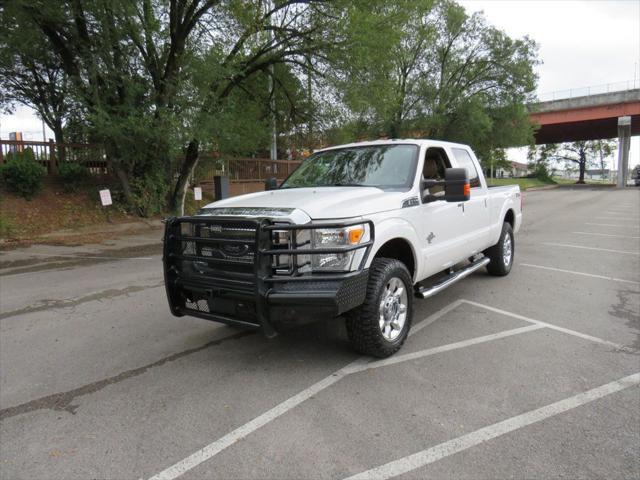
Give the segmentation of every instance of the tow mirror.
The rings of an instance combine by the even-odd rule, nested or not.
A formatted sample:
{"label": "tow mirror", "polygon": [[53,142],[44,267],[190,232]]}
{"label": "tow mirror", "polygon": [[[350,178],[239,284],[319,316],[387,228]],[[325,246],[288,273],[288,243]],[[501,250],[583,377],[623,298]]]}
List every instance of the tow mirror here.
{"label": "tow mirror", "polygon": [[[445,171],[445,180],[426,179],[422,180],[423,200],[426,203],[434,201],[443,200],[449,202],[458,202],[470,200],[470,185],[467,168],[447,168]],[[429,194],[428,190],[437,186],[444,187],[444,196]]]}
{"label": "tow mirror", "polygon": [[265,182],[265,189],[266,191],[273,190],[277,189],[278,187],[277,177],[272,177],[268,178]]}
{"label": "tow mirror", "polygon": [[445,201],[450,202],[455,202],[466,201],[470,199],[470,184],[468,172],[466,168],[447,168],[445,171]]}

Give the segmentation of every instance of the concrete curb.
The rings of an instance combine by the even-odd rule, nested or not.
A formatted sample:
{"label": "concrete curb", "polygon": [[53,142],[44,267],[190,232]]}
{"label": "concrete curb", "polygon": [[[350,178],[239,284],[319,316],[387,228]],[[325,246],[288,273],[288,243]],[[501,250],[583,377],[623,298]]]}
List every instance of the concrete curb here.
{"label": "concrete curb", "polygon": [[533,187],[523,190],[528,192],[531,191],[548,190],[558,188],[562,185],[556,184],[554,185],[549,185],[537,187]]}

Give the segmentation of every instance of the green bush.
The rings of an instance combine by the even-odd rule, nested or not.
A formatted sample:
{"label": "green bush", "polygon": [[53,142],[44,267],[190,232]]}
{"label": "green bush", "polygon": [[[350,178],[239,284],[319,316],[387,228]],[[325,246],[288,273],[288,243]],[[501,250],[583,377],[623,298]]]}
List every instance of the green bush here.
{"label": "green bush", "polygon": [[148,217],[162,212],[166,205],[166,200],[169,189],[165,178],[161,173],[155,172],[140,178],[135,178],[131,180],[131,186],[133,195],[134,205],[139,215],[143,217]]}
{"label": "green bush", "polygon": [[76,162],[63,162],[58,165],[58,171],[63,183],[64,191],[70,192],[74,192],[81,188],[85,184],[88,177],[88,171],[84,166]]}
{"label": "green bush", "polygon": [[28,148],[21,152],[13,152],[8,155],[6,163],[0,167],[0,175],[8,190],[27,199],[31,199],[42,187],[43,178],[45,174],[45,169],[36,161],[32,150]]}
{"label": "green bush", "polygon": [[4,239],[11,238],[15,232],[15,226],[11,220],[2,214],[0,214],[0,239]]}

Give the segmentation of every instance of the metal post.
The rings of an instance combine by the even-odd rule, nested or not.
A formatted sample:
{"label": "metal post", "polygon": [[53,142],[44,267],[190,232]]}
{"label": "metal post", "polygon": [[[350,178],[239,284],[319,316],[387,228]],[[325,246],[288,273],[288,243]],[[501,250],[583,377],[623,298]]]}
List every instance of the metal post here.
{"label": "metal post", "polygon": [[[277,137],[276,114],[275,87],[275,83],[274,79],[275,69],[273,63],[269,67],[269,86],[271,101],[270,100],[271,120],[271,135],[270,158],[272,160],[277,160]],[[272,44],[274,37],[273,30],[269,29],[268,33],[269,43]],[[266,4],[268,10],[272,10],[273,5],[271,0],[269,0]],[[268,19],[269,26],[273,25],[271,15]]]}
{"label": "metal post", "polygon": [[631,116],[618,117],[618,169],[617,188],[625,188],[627,184],[628,166],[630,145],[631,127]]}

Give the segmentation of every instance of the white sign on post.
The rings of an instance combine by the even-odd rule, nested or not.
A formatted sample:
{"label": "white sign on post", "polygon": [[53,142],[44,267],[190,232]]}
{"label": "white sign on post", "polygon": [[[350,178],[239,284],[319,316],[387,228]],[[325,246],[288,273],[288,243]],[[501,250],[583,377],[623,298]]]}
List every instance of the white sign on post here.
{"label": "white sign on post", "polygon": [[99,191],[102,206],[108,206],[113,204],[111,196],[110,191],[109,189],[105,189]]}
{"label": "white sign on post", "polygon": [[194,187],[194,198],[197,202],[198,201],[202,200],[202,191],[201,187]]}

